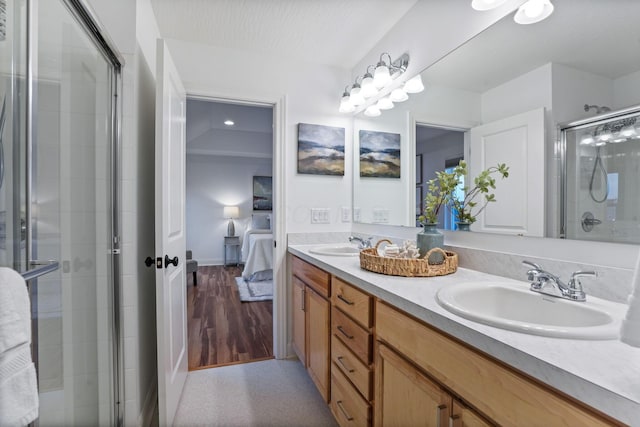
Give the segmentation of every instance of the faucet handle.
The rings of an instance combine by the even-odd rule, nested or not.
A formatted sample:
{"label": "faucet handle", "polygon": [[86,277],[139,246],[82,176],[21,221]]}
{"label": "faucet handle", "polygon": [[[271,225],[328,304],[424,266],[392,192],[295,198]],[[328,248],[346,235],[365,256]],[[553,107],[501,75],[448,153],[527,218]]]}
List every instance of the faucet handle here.
{"label": "faucet handle", "polygon": [[577,271],[573,273],[572,273],[571,277],[568,282],[568,287],[571,289],[577,289],[575,288],[581,289],[581,284],[579,278],[580,277],[594,277],[594,278],[598,277],[598,273],[595,271]]}

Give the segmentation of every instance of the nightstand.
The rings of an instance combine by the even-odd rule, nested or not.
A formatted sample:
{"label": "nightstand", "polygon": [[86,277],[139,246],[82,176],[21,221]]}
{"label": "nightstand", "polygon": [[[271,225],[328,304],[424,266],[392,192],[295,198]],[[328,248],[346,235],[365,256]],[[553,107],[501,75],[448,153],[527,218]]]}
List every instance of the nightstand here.
{"label": "nightstand", "polygon": [[224,254],[224,266],[227,266],[228,263],[227,258],[227,252],[230,251],[233,257],[229,261],[230,264],[234,259],[237,266],[240,262],[240,236],[224,236],[224,249],[223,247]]}

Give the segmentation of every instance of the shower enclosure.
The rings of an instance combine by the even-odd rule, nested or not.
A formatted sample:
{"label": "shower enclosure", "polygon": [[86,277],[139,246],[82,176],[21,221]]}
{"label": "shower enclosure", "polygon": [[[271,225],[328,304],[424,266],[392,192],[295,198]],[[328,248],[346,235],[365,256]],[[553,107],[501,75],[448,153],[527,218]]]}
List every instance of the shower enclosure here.
{"label": "shower enclosure", "polygon": [[32,354],[37,370],[40,408],[37,425],[120,425],[123,418],[118,402],[122,393],[121,356],[119,329],[118,189],[117,185],[120,73],[122,62],[81,0],[0,0],[0,265],[15,269],[25,277],[31,301],[32,325]]}
{"label": "shower enclosure", "polygon": [[640,244],[640,106],[615,112],[608,112],[593,118],[569,124],[561,129],[561,142],[565,147],[563,163],[563,206],[564,210],[561,234],[570,239],[577,239]]}

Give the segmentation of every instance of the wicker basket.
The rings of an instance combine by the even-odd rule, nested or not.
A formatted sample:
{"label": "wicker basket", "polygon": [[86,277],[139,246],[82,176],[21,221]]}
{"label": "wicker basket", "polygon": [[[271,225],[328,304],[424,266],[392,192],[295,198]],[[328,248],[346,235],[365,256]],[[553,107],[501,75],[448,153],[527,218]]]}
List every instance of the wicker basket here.
{"label": "wicker basket", "polygon": [[[447,275],[456,272],[458,264],[458,257],[456,253],[444,250],[440,248],[434,248],[427,252],[423,258],[414,259],[404,258],[383,257],[378,255],[378,246],[383,242],[393,243],[389,240],[383,239],[378,241],[374,248],[363,249],[360,253],[360,264],[361,268],[374,272],[389,275],[412,277],[429,277]],[[444,257],[444,261],[439,264],[430,264],[428,261],[429,257],[434,251],[442,253]]]}

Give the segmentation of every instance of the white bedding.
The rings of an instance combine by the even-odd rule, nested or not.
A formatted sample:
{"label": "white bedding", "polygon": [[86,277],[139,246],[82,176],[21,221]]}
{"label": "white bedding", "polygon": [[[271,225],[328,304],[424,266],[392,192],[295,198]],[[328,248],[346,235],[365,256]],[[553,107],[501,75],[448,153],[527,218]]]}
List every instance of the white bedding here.
{"label": "white bedding", "polygon": [[244,265],[242,276],[247,281],[269,280],[272,278],[273,252],[273,235],[271,230],[257,229],[250,229],[245,232],[242,247],[242,258]]}

